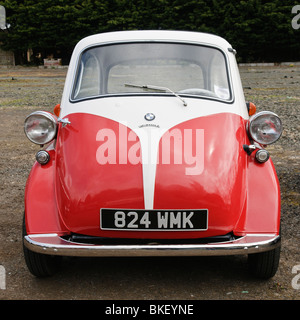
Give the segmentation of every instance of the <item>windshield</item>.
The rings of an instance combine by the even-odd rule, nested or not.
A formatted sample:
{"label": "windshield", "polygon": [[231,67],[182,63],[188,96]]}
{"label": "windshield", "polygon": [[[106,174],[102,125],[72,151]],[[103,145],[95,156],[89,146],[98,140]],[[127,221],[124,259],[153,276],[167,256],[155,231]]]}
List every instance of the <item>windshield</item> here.
{"label": "windshield", "polygon": [[[231,95],[225,58],[224,54],[218,49],[204,46],[173,43],[166,43],[148,42],[146,43],[131,43],[108,45],[90,48],[83,52],[81,56],[71,97],[73,101],[102,96],[118,94],[144,94],[143,85],[167,88],[181,96],[209,97],[214,99],[231,100]],[[162,94],[153,89],[147,89],[147,94]]]}

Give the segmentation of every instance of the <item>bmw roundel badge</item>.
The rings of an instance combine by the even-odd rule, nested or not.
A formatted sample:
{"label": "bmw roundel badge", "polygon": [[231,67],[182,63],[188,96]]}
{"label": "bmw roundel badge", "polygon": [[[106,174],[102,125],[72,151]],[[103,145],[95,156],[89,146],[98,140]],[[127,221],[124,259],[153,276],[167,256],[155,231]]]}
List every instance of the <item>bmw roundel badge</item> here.
{"label": "bmw roundel badge", "polygon": [[148,121],[151,121],[155,119],[155,115],[152,113],[147,113],[144,118]]}

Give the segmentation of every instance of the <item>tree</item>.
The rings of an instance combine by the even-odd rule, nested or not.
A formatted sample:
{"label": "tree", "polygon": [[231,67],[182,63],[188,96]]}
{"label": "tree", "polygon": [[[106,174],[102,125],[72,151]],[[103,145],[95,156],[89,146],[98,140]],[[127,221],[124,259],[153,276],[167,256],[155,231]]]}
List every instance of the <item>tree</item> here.
{"label": "tree", "polygon": [[75,45],[81,38],[93,33],[93,28],[96,19],[98,20],[100,15],[94,16],[96,1],[62,0],[45,0],[41,1],[33,0],[24,0],[20,1],[8,0],[0,2],[6,8],[7,14],[7,19],[11,26],[8,32],[1,34],[2,48],[12,50],[22,57],[29,47],[36,53],[41,53],[45,57],[50,54],[68,59]]}

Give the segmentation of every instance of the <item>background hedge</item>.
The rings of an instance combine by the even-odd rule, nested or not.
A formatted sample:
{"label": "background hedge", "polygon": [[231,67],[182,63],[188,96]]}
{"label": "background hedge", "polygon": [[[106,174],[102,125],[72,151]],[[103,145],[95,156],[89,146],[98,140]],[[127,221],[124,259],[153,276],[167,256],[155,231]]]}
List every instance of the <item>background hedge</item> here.
{"label": "background hedge", "polygon": [[[188,30],[214,33],[227,39],[238,52],[238,61],[243,62],[263,62],[300,61],[300,29],[296,30],[292,28],[291,21],[296,16],[292,12],[292,7],[300,3],[300,1],[282,0],[269,1],[265,0],[232,1],[198,0],[98,0],[23,0],[19,1],[11,0],[3,0],[0,4],[6,8],[7,23],[11,25],[8,29],[0,31],[0,38],[1,48],[15,52],[17,62],[22,63],[26,62],[26,53],[28,48],[33,49],[32,62],[38,63],[46,56],[52,54],[56,57],[63,58],[64,63],[68,63],[72,51],[75,45],[79,40],[87,35],[109,31],[143,29],[149,30],[156,29]],[[40,60],[36,58],[38,53],[41,53]]]}

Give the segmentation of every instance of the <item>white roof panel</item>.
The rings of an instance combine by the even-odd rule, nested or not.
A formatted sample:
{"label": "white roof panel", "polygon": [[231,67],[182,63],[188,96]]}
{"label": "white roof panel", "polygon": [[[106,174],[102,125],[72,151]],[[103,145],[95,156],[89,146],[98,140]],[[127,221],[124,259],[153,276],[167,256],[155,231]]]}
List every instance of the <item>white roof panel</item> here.
{"label": "white roof panel", "polygon": [[90,46],[105,44],[105,43],[131,41],[169,41],[190,42],[215,46],[226,50],[232,47],[226,40],[219,36],[207,33],[184,31],[173,31],[151,30],[144,31],[138,30],[140,31],[121,31],[97,34],[89,36],[83,39],[78,43],[76,47],[76,51],[81,51]]}

